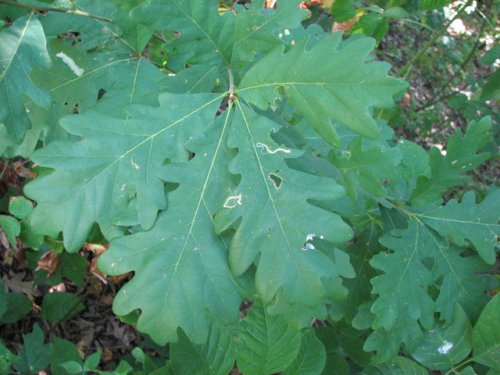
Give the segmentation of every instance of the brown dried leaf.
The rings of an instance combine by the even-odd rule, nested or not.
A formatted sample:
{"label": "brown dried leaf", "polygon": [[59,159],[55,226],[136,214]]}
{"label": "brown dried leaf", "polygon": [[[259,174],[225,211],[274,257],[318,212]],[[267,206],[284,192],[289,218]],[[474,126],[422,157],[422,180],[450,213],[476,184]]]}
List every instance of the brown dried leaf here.
{"label": "brown dried leaf", "polygon": [[276,0],[266,0],[264,6],[266,8],[275,8],[276,4]]}
{"label": "brown dried leaf", "polygon": [[0,244],[1,244],[3,248],[8,249],[10,248],[10,245],[4,232],[0,228]]}
{"label": "brown dried leaf", "polygon": [[36,174],[29,168],[25,167],[26,161],[16,161],[12,163],[12,166],[16,174],[21,177],[25,178],[32,179],[36,177]]}
{"label": "brown dried leaf", "polygon": [[37,264],[38,265],[35,271],[42,270],[44,270],[48,271],[48,276],[51,277],[57,272],[57,269],[61,261],[60,259],[54,251],[50,251],[42,255]]}
{"label": "brown dried leaf", "polygon": [[351,19],[347,21],[343,22],[335,22],[333,25],[332,31],[334,32],[341,31],[345,31],[349,30],[356,24],[359,19],[359,16],[356,16]]}
{"label": "brown dried leaf", "polygon": [[15,292],[23,293],[30,297],[36,297],[41,295],[40,291],[35,284],[31,281],[25,281],[26,273],[20,272],[15,274],[12,278],[2,277],[4,278],[0,278],[10,291]]}
{"label": "brown dried leaf", "polygon": [[102,352],[101,361],[105,363],[108,362],[109,362],[113,359],[113,355],[112,351],[106,348],[104,348]]}
{"label": "brown dried leaf", "polygon": [[100,280],[103,284],[107,284],[106,276],[97,268],[97,265],[98,257],[91,259],[91,261],[89,271]]}
{"label": "brown dried leaf", "polygon": [[97,256],[101,255],[103,253],[109,248],[109,244],[105,244],[103,245],[101,244],[85,243],[84,248],[89,251],[93,253]]}

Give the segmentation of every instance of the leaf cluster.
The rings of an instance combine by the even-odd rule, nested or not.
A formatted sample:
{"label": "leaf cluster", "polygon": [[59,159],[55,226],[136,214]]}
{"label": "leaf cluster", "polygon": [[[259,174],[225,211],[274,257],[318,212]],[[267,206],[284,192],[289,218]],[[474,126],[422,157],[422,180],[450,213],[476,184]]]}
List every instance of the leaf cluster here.
{"label": "leaf cluster", "polygon": [[[498,337],[483,333],[493,327],[491,314],[498,304],[487,295],[498,286],[492,274],[498,246],[498,190],[494,189],[480,202],[472,192],[444,204],[442,197],[447,190],[468,181],[467,173],[492,156],[483,150],[491,143],[491,118],[472,120],[464,134],[459,129],[448,141],[445,155],[435,147],[428,152],[408,140],[397,141],[387,124],[375,116],[377,109],[393,107],[394,97],[403,94],[407,84],[386,74],[391,66],[373,59],[374,40],[364,37],[342,38],[342,34],[325,32],[316,25],[302,27],[308,15],[298,0],[279,1],[274,9],[261,0],[221,8],[216,1],[188,0],[100,1],[77,0],[65,4],[43,16],[8,4],[0,8],[14,22],[0,31],[0,133],[5,134],[0,147],[5,156],[26,155],[37,165],[38,177],[25,187],[25,194],[38,204],[28,215],[29,226],[39,235],[62,239],[67,252],[75,253],[96,230],[111,247],[100,257],[99,267],[106,275],[134,274],[114,299],[113,312],[124,318],[137,315],[136,327],[161,345],[170,344],[171,360],[167,366],[175,374],[207,373],[226,374],[236,365],[245,374],[385,373],[449,371],[473,361],[498,371]],[[19,231],[10,216],[1,223],[12,244]],[[67,366],[66,371],[87,372],[98,365],[77,362]]]}

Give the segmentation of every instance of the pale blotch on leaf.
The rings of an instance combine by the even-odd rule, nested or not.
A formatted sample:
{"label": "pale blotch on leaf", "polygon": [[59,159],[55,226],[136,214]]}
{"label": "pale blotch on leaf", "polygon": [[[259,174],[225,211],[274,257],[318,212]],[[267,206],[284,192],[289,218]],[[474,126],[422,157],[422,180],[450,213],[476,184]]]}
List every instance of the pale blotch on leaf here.
{"label": "pale blotch on leaf", "polygon": [[447,341],[442,342],[444,343],[436,350],[441,354],[448,354],[450,351],[454,346],[454,344]]}
{"label": "pale blotch on leaf", "polygon": [[140,166],[136,163],[134,161],[132,157],[131,160],[131,164],[134,169],[139,170],[140,168]]}
{"label": "pale blotch on leaf", "polygon": [[[309,241],[313,241],[316,236],[316,234],[314,233],[310,233],[308,234],[307,235],[305,241],[301,249],[303,251],[315,250],[316,249],[315,246]],[[319,238],[323,239],[324,238],[323,236],[319,236]]]}
{"label": "pale blotch on leaf", "polygon": [[239,205],[242,205],[242,195],[240,194],[236,195],[233,195],[228,197],[225,202],[223,206],[224,208],[228,208],[230,209],[234,208]]}
{"label": "pale blotch on leaf", "polygon": [[58,57],[68,66],[75,75],[79,77],[83,75],[84,73],[84,69],[79,67],[72,58],[67,55],[63,52],[60,52],[55,55]]}
{"label": "pale blotch on leaf", "polygon": [[287,153],[287,154],[291,153],[291,150],[289,149],[280,147],[273,150],[267,145],[259,142],[260,143],[256,143],[256,147],[261,149],[263,154],[275,154],[279,152]]}

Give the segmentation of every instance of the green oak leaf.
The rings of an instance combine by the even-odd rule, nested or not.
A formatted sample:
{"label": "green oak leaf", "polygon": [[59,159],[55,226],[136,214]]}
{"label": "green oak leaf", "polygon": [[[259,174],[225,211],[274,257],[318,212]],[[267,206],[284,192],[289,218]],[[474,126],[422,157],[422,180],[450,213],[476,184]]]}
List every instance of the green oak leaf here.
{"label": "green oak leaf", "polygon": [[118,25],[120,28],[120,37],[137,55],[141,55],[153,35],[155,30],[149,25],[142,24],[133,20],[132,11],[144,1],[128,0],[112,0],[117,7],[117,11],[113,15],[113,23]]}
{"label": "green oak leaf", "polygon": [[387,193],[385,186],[398,177],[397,172],[397,167],[400,163],[401,159],[401,152],[396,148],[383,148],[378,145],[371,145],[367,147],[363,147],[362,139],[358,138],[349,144],[348,148],[336,154],[332,152],[330,156],[331,162],[341,171],[343,178],[343,184],[351,196],[355,198],[359,189],[365,194],[378,197],[384,197]]}
{"label": "green oak leaf", "polygon": [[464,195],[461,202],[454,200],[450,200],[446,205],[418,214],[422,221],[445,237],[449,237],[456,245],[463,246],[466,238],[472,243],[483,260],[489,264],[494,264],[496,259],[496,253],[495,249],[498,245],[498,239],[500,235],[500,227],[498,211],[498,204],[500,201],[500,190],[494,190],[478,205],[475,201],[475,193],[469,192]]}
{"label": "green oak leaf", "polygon": [[281,288],[285,288],[284,297],[289,303],[303,305],[313,308],[322,303],[328,292],[324,278],[338,278],[339,272],[335,264],[321,250],[321,244],[312,244],[315,238],[321,241],[343,242],[350,238],[351,230],[338,215],[313,205],[311,201],[333,200],[342,196],[344,191],[333,180],[293,170],[286,165],[285,160],[300,156],[301,152],[278,145],[271,139],[271,133],[279,130],[277,124],[258,114],[246,105],[238,103],[229,136],[228,147],[237,149],[238,153],[229,166],[230,172],[241,177],[241,183],[227,194],[225,202],[215,218],[216,230],[220,233],[232,227],[236,230],[230,244],[229,262],[235,275],[242,275],[253,263],[257,263],[256,284],[259,294],[265,303],[270,303]]}
{"label": "green oak leaf", "polygon": [[68,292],[57,292],[53,293],[45,294],[41,308],[41,316],[44,320],[56,323],[64,320],[68,320],[78,313],[82,311],[85,307],[77,296]]}
{"label": "green oak leaf", "polygon": [[13,364],[16,370],[23,374],[34,375],[45,369],[49,364],[52,351],[52,344],[44,344],[44,334],[38,324],[35,324],[33,331],[29,334],[23,335],[24,340],[24,344],[20,351],[18,360]]}
{"label": "green oak leaf", "polygon": [[[26,109],[33,125],[20,146],[8,145],[7,156],[22,155],[28,157],[36,147],[40,138],[46,144],[55,139],[59,140],[71,137],[57,124],[63,116],[81,113],[97,106],[101,112],[127,117],[124,108],[131,103],[155,104],[161,84],[167,77],[147,60],[135,53],[135,47],[126,41],[115,24],[89,17],[79,15],[50,12],[40,20],[48,42],[47,48],[53,63],[51,70],[35,68],[32,73],[33,83],[49,91],[52,96],[52,102],[49,108],[40,108],[33,100],[26,102]],[[79,10],[89,12],[90,14],[116,18],[125,17],[127,12],[117,8],[109,1],[96,2],[87,0],[78,0],[75,5]]]}
{"label": "green oak leaf", "polygon": [[373,291],[378,297],[370,309],[376,316],[372,326],[375,330],[365,344],[365,350],[377,350],[379,361],[388,360],[398,352],[401,343],[409,344],[423,337],[422,327],[428,330],[432,329],[435,323],[434,313],[439,312],[444,321],[452,322],[454,314],[454,303],[459,303],[470,316],[477,316],[485,301],[485,292],[490,287],[491,279],[484,273],[490,268],[476,256],[463,257],[458,249],[448,244],[417,220],[411,220],[408,228],[395,231],[381,238],[380,242],[391,251],[379,253],[371,259],[370,265],[384,273],[372,279]]}
{"label": "green oak leaf", "polygon": [[[208,94],[188,97],[165,93],[161,100],[164,105],[157,109],[137,106],[130,114],[131,119],[118,119],[94,112],[63,118],[62,124],[68,132],[82,138],[80,142],[58,141],[34,153],[33,160],[42,166],[55,169],[53,173],[37,179],[25,187],[25,193],[38,202],[32,216],[32,224],[45,233],[56,235],[59,231],[63,231],[66,250],[75,251],[83,244],[94,222],[100,224],[103,230],[112,223],[118,225],[140,224],[146,229],[151,228],[156,219],[157,211],[166,208],[163,180],[157,174],[165,159],[184,160],[189,156],[183,144],[189,136],[202,130],[214,117],[221,99],[218,95]],[[130,203],[137,212],[137,219],[128,212]]]}
{"label": "green oak leaf", "polygon": [[[7,308],[5,312],[0,316],[0,322],[7,324],[11,324],[16,322],[27,315],[32,309],[32,303],[24,293],[9,292],[4,295],[5,301]],[[0,284],[0,288],[4,288],[2,284]]]}
{"label": "green oak leaf", "polygon": [[490,367],[500,372],[500,326],[498,322],[500,311],[500,296],[497,294],[485,307],[474,327],[472,336],[473,356],[475,361]]}
{"label": "green oak leaf", "polygon": [[179,342],[170,345],[170,355],[173,371],[177,374],[202,374],[227,375],[233,367],[235,362],[235,331],[232,327],[224,326],[214,322],[210,330],[209,339],[204,345],[193,345],[184,334],[181,334]]}
{"label": "green oak leaf", "polygon": [[218,4],[216,0],[203,1],[187,0],[173,0],[166,2],[159,0],[150,0],[132,11],[132,19],[143,25],[147,25],[153,29],[168,32],[175,32],[178,37],[170,40],[166,47],[169,68],[178,71],[182,69],[186,63],[191,65],[204,64],[219,66],[224,65],[229,66],[229,53],[234,31],[234,17],[231,12],[227,12],[221,16],[218,11]]}
{"label": "green oak leaf", "polygon": [[231,177],[227,171],[227,159],[230,154],[225,145],[231,112],[217,121],[213,122],[214,110],[206,104],[198,119],[192,119],[193,125],[195,121],[208,122],[210,127],[185,146],[196,155],[190,162],[168,164],[162,176],[166,180],[180,185],[177,189],[168,194],[169,209],[161,214],[151,230],[123,237],[111,242],[110,249],[101,256],[99,266],[105,273],[115,275],[135,271],[135,277],[121,289],[114,301],[114,310],[117,315],[125,315],[137,309],[142,310],[137,325],[138,329],[149,334],[159,345],[178,340],[177,327],[181,328],[193,344],[200,345],[206,342],[209,333],[210,319],[215,319],[223,324],[231,324],[237,322],[240,297],[227,263],[227,249],[224,241],[212,229],[212,218],[216,210],[224,201],[232,183]]}
{"label": "green oak leaf", "polygon": [[420,176],[430,177],[431,171],[429,164],[429,157],[425,150],[418,145],[407,140],[402,140],[398,142],[398,147],[402,154],[402,171],[405,177],[411,179],[415,179]]}
{"label": "green oak leaf", "polygon": [[[50,359],[50,368],[53,375],[66,375],[73,373],[65,370],[64,364],[68,362],[73,362],[80,363],[80,353],[76,345],[69,341],[56,337],[54,337],[53,346],[53,350]],[[81,365],[79,371],[81,374]]]}
{"label": "green oak leaf", "polygon": [[277,0],[275,9],[265,9],[264,4],[264,0],[252,1],[252,2],[240,16],[236,17],[235,26],[235,39],[231,53],[231,65],[241,65],[253,61],[255,54],[267,54],[278,46],[285,44],[285,37],[297,28],[302,30],[301,21],[308,17],[308,12],[300,8],[301,0]]}
{"label": "green oak leaf", "polygon": [[446,370],[451,368],[467,357],[471,350],[471,343],[472,327],[466,314],[458,303],[455,308],[455,315],[453,321],[448,325],[439,326],[429,331],[426,331],[422,340],[415,342],[415,349],[411,351],[411,356],[417,361],[428,368],[439,370]]}
{"label": "green oak leaf", "polygon": [[369,265],[369,261],[372,256],[377,253],[379,247],[378,240],[381,231],[373,221],[368,229],[366,235],[359,236],[357,242],[347,247],[346,251],[355,270],[356,278],[345,280],[344,284],[348,290],[348,297],[343,305],[345,317],[349,320],[353,319],[356,314],[365,302],[371,301],[371,288],[370,279],[376,275],[375,270]]}
{"label": "green oak leaf", "polygon": [[429,375],[429,372],[423,367],[411,360],[403,357],[395,357],[392,361],[380,364],[370,366],[363,370],[360,374],[363,375]]}
{"label": "green oak leaf", "polygon": [[439,149],[433,147],[429,152],[431,172],[431,176],[422,176],[418,178],[416,186],[411,197],[411,202],[416,206],[421,206],[440,200],[445,190],[449,188],[463,183],[469,180],[469,177],[464,176],[464,173],[475,168],[489,158],[490,154],[486,152],[480,153],[481,149],[491,140],[491,134],[492,122],[490,117],[485,117],[479,121],[470,123],[464,136],[459,127],[454,135],[448,139],[446,150],[446,154],[442,155]]}
{"label": "green oak leaf", "polygon": [[300,0],[279,0],[276,9],[264,9],[264,0],[257,0],[244,6],[235,6],[235,14],[229,10],[220,15],[217,0],[202,1],[186,0],[173,0],[166,3],[160,0],[150,0],[132,11],[132,17],[138,24],[147,25],[153,29],[176,32],[177,36],[166,45],[166,51],[169,59],[168,66],[175,71],[181,70],[186,62],[192,65],[203,64],[233,66],[241,66],[252,61],[256,53],[267,53],[277,46],[285,44],[280,36],[288,29],[299,27],[302,20],[307,17],[307,12],[300,8]]}
{"label": "green oak leaf", "polygon": [[321,373],[326,363],[326,352],[323,344],[316,336],[313,330],[309,330],[303,334],[300,350],[292,363],[283,373],[285,375],[313,375]]}
{"label": "green oak leaf", "polygon": [[48,107],[51,103],[51,97],[48,91],[34,84],[30,75],[33,68],[37,67],[48,69],[51,65],[51,60],[46,48],[46,41],[43,27],[33,13],[24,17],[18,18],[13,25],[0,31],[0,79],[0,120],[4,125],[7,131],[7,137],[15,143],[21,142],[27,129],[31,127],[29,116],[23,103],[25,97],[29,97],[33,102],[42,107]]}
{"label": "green oak leaf", "polygon": [[41,136],[46,144],[55,139],[61,140],[69,137],[65,130],[55,125],[64,117],[83,113],[92,108],[106,114],[127,119],[127,114],[124,109],[131,104],[155,104],[162,84],[168,78],[145,59],[133,57],[120,52],[88,52],[82,49],[71,45],[68,41],[56,39],[49,42],[49,49],[53,58],[53,67],[49,72],[35,71],[33,75],[35,81],[49,90],[53,98],[51,107],[47,109],[39,108],[28,102],[27,106],[30,112],[30,117],[34,123],[31,148],[36,147],[36,141]]}
{"label": "green oak leaf", "polygon": [[[57,38],[65,41],[72,45],[87,51],[101,49],[117,40],[119,45],[132,51],[133,50],[119,34],[120,31],[114,22],[107,22],[103,20],[74,13],[48,12],[45,16],[40,19],[48,40],[52,40]],[[67,7],[96,16],[110,19],[117,16],[117,10],[115,5],[112,1],[104,0],[97,2],[93,0],[67,0],[72,2]],[[114,48],[118,48],[115,43]]]}
{"label": "green oak leaf", "polygon": [[339,342],[337,330],[331,326],[326,326],[315,329],[315,334],[322,343],[325,349],[326,355],[326,360],[324,368],[321,374],[324,375],[334,374],[343,375],[349,375],[350,373],[349,364],[341,347]]}
{"label": "green oak leaf", "polygon": [[33,210],[33,204],[29,200],[22,196],[15,197],[11,197],[9,201],[9,213],[15,217],[20,220],[24,220],[28,218]]}
{"label": "green oak leaf", "polygon": [[21,230],[21,225],[17,219],[11,216],[5,215],[0,215],[0,228],[7,238],[10,244],[13,248],[17,248],[16,237],[20,236]]}
{"label": "green oak leaf", "polygon": [[286,96],[290,105],[298,112],[303,115],[310,125],[331,145],[337,145],[340,141],[330,118],[355,132],[366,137],[375,138],[379,136],[379,129],[370,112],[371,107],[387,107],[392,105],[394,95],[404,89],[405,85],[399,80],[387,77],[388,65],[380,62],[364,63],[373,48],[374,41],[365,37],[349,43],[342,43],[341,34],[332,34],[311,47],[303,41],[292,47],[287,51],[283,48],[277,48],[257,62],[244,76],[238,88],[238,93],[246,100],[262,108],[273,106],[280,97]]}
{"label": "green oak leaf", "polygon": [[266,308],[259,301],[252,306],[249,314],[245,318],[242,323],[238,337],[238,342],[236,352],[236,359],[238,368],[245,374],[266,375],[276,373],[284,370],[292,364],[300,349],[302,334],[297,328],[289,324],[279,316],[270,315],[266,312]]}
{"label": "green oak leaf", "polygon": [[0,373],[4,374],[8,374],[9,370],[16,359],[16,356],[7,348],[2,340],[0,340]]}

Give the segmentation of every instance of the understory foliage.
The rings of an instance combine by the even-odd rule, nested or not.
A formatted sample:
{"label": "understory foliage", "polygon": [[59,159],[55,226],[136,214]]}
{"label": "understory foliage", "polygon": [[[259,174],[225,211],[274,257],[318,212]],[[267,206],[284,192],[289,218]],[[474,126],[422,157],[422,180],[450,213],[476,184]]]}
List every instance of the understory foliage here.
{"label": "understory foliage", "polygon": [[[260,0],[218,9],[217,0],[164,0],[57,1],[58,10],[42,14],[12,5],[0,5],[4,24],[0,32],[0,151],[6,157],[25,156],[34,162],[38,176],[24,188],[25,195],[37,204],[20,218],[36,235],[63,239],[65,251],[75,253],[96,231],[109,248],[99,259],[98,268],[106,275],[134,274],[114,299],[113,312],[133,323],[159,345],[169,344],[171,358],[155,372],[159,374],[228,374],[235,365],[242,374],[427,374],[429,370],[466,374],[500,371],[498,297],[492,298],[498,285],[493,274],[496,258],[500,193],[493,188],[480,200],[472,191],[444,203],[442,194],[468,181],[467,173],[492,157],[484,149],[491,144],[492,119],[485,117],[471,122],[465,132],[457,130],[441,153],[436,147],[428,151],[407,140],[395,140],[392,130],[377,114],[405,93],[406,82],[388,76],[389,65],[373,58],[373,39],[326,32],[314,24],[304,29],[302,22],[310,15],[297,0],[280,0],[273,9]],[[15,239],[21,224],[12,216],[0,216],[0,226]],[[73,373],[95,370],[93,366],[69,362],[58,370]],[[5,298],[0,301],[0,320],[9,306]]]}

